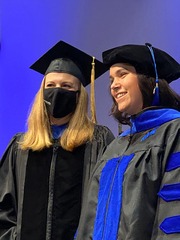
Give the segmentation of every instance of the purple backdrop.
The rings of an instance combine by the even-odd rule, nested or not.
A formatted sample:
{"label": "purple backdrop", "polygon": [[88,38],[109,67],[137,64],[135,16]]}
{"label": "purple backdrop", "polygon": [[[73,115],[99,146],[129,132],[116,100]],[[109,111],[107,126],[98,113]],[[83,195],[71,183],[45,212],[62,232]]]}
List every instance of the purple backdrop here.
{"label": "purple backdrop", "polygon": [[[61,39],[95,56],[101,60],[101,52],[106,49],[119,45],[131,43],[143,44],[148,41],[155,46],[163,49],[173,56],[180,62],[180,45],[179,41],[180,31],[180,13],[179,15],[180,4],[179,0],[175,0],[171,1],[167,0],[160,1],[154,0],[149,1],[139,0],[113,1],[71,0],[37,0],[28,1],[18,0],[14,1],[6,0],[2,1],[0,11],[1,22],[0,41],[0,110],[0,156],[1,156],[11,137],[17,132],[24,131],[28,111],[34,96],[40,85],[42,79],[41,75],[29,69],[29,66],[48,49]],[[108,74],[106,73],[96,81],[96,94],[97,116],[100,124],[107,125],[117,136],[118,128],[117,123],[109,115],[109,111],[111,104],[111,99],[108,93]],[[180,85],[177,80],[171,85],[176,91],[180,93]]]}

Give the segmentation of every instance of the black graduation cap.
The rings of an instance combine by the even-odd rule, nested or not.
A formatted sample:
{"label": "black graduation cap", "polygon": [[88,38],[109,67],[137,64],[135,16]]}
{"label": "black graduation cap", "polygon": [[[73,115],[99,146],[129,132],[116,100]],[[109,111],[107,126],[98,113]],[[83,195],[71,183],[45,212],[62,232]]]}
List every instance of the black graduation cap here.
{"label": "black graduation cap", "polygon": [[145,45],[131,45],[133,44],[125,45],[121,46],[107,50],[102,53],[103,61],[103,63],[107,64],[108,68],[109,67],[116,63],[128,63],[135,67],[136,71],[141,74],[147,75],[152,77],[156,77],[154,62],[152,58],[151,52],[150,52],[148,47],[146,46],[151,46],[153,50],[156,64],[157,72],[159,78],[164,79],[169,83],[176,79],[180,78],[180,64],[168,54],[165,52],[157,48],[152,47],[150,43]]}
{"label": "black graduation cap", "polygon": [[[78,49],[74,47],[63,41],[60,41],[55,45],[36,61],[30,68],[44,75],[45,75],[51,72],[63,72],[68,73],[76,77],[82,82],[83,86],[87,86],[91,81],[91,71],[92,67],[93,57]],[[107,67],[101,62],[96,59],[94,60],[95,66],[95,75],[94,77],[95,79],[102,75],[103,73],[107,71]]]}

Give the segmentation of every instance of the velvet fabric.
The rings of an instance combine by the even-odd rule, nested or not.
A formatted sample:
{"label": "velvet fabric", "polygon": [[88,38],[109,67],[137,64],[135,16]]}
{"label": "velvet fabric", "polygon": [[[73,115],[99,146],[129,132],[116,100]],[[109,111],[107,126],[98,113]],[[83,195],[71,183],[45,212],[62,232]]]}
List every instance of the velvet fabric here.
{"label": "velvet fabric", "polygon": [[67,127],[68,124],[64,124],[62,125],[58,126],[60,125],[51,125],[51,129],[53,137],[53,139],[56,139],[60,138],[63,133]]}
{"label": "velvet fabric", "polygon": [[176,153],[171,154],[168,160],[166,167],[166,171],[168,172],[180,167],[180,152],[176,152]]}
{"label": "velvet fabric", "polygon": [[119,137],[127,136],[127,135],[131,134],[135,134],[135,133],[144,131],[149,130],[149,133],[151,128],[152,128],[154,132],[156,130],[153,128],[159,128],[157,127],[162,125],[162,124],[174,119],[179,118],[179,112],[173,109],[165,108],[153,108],[152,106],[152,108],[148,110],[148,109],[143,110],[142,112],[134,116],[132,116],[131,121],[131,128],[128,129],[123,132]]}
{"label": "velvet fabric", "polygon": [[169,234],[180,233],[180,215],[176,215],[178,216],[169,217],[164,220],[161,224],[160,226],[161,230],[167,234]]}
{"label": "velvet fabric", "polygon": [[[0,239],[7,240],[56,240],[72,240],[77,227],[78,219],[80,212],[81,199],[85,199],[87,186],[91,177],[94,167],[98,160],[104,149],[114,138],[112,133],[106,126],[95,125],[94,133],[92,141],[89,141],[84,145],[73,152],[68,152],[64,151],[60,148],[57,140],[54,141],[54,146],[40,151],[22,150],[19,145],[25,134],[16,134],[11,140],[0,162]],[[61,228],[63,224],[67,225],[65,229]],[[56,131],[56,136],[62,131]],[[64,221],[61,221],[61,215]],[[72,205],[70,202],[72,199]]]}
{"label": "velvet fabric", "polygon": [[[84,157],[84,144],[73,152],[69,152],[59,147],[58,151],[58,155],[55,168],[54,184],[53,189],[54,190],[53,197],[52,224],[51,239],[54,240],[59,239],[68,240],[73,239],[78,224],[80,213],[81,204],[82,186],[83,161]],[[47,211],[49,192],[49,176],[52,158],[53,158],[53,147],[40,152],[30,152],[27,165],[24,197],[22,223],[22,230],[21,239],[34,240],[45,239],[47,218]]]}
{"label": "velvet fabric", "polygon": [[164,185],[163,186],[159,192],[158,194],[163,200],[167,202],[172,201],[179,201],[180,199],[180,183],[176,183],[172,184],[168,184]]}
{"label": "velvet fabric", "polygon": [[[100,180],[100,186],[98,200],[97,211],[94,231],[93,240],[97,240],[102,239],[107,240],[111,239],[112,240],[117,240],[118,236],[118,227],[119,223],[118,219],[119,219],[121,214],[122,196],[122,191],[118,191],[118,189],[122,189],[123,182],[124,178],[124,173],[129,163],[133,158],[134,154],[128,156],[124,156],[121,158],[115,158],[109,161],[104,168]],[[107,208],[102,207],[106,204]]]}
{"label": "velvet fabric", "polygon": [[[172,109],[152,108],[147,108],[136,116],[132,116],[131,121],[132,124],[129,130],[117,137],[107,148],[97,165],[87,190],[87,197],[82,208],[82,215],[78,229],[77,240],[94,240],[94,235],[99,240],[107,239],[134,240],[180,240],[180,233],[177,231],[171,231],[172,224],[179,224],[177,217],[169,226],[168,234],[161,229],[161,225],[166,218],[180,216],[179,185],[180,168],[177,161],[180,150],[180,137],[179,133],[180,121],[180,112]],[[114,180],[116,179],[115,169],[118,165],[118,159],[123,159],[126,156],[133,156],[120,175],[124,182]],[[171,201],[166,201],[157,194],[162,190],[165,185],[174,185],[175,189],[170,188],[166,189],[165,193]],[[168,162],[173,165],[173,170],[171,166],[171,171],[166,171]],[[117,173],[120,168],[124,168],[119,166]]]}
{"label": "velvet fabric", "polygon": [[25,187],[24,194],[23,212],[22,219],[22,227],[21,238],[28,240],[37,240],[45,238],[46,230],[47,209],[48,201],[49,185],[48,185],[50,169],[52,154],[52,147],[51,149],[38,152],[34,152],[30,151],[29,154],[26,171]]}
{"label": "velvet fabric", "polygon": [[[152,44],[140,45],[127,44],[129,45],[125,45],[117,47],[107,50],[102,53],[103,61],[106,64],[110,67],[114,64],[119,63],[126,63],[130,64],[135,67],[137,73],[146,75],[152,77],[156,77],[156,73],[154,67],[154,65],[151,54],[147,46],[145,45],[151,45]],[[165,79],[168,83],[180,77],[180,64],[167,53],[157,48],[153,47],[152,48],[153,50],[156,63],[157,71],[159,78]]]}
{"label": "velvet fabric", "polygon": [[131,122],[132,125],[131,130],[131,134],[133,134],[137,132],[141,132],[144,131],[160,126],[165,123],[171,120],[178,118],[180,118],[179,112],[173,109],[165,108],[159,108],[155,109],[154,109],[142,112],[142,115],[141,113],[136,116],[132,117]]}

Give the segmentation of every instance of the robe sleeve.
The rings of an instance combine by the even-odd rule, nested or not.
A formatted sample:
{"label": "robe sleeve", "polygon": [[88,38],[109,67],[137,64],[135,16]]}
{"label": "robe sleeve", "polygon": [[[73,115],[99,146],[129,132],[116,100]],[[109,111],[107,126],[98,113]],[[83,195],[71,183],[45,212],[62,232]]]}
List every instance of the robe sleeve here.
{"label": "robe sleeve", "polygon": [[171,134],[168,138],[167,144],[165,148],[165,152],[163,161],[164,163],[161,186],[158,193],[158,201],[156,213],[156,217],[154,227],[155,225],[153,234],[152,239],[164,239],[169,240],[171,239],[176,240],[180,239],[180,133],[178,125],[175,133]]}
{"label": "robe sleeve", "polygon": [[16,234],[17,212],[17,199],[16,184],[15,167],[14,161],[15,163],[16,154],[17,150],[16,149],[17,144],[16,143],[17,135],[12,138],[12,139],[7,148],[0,162],[0,240],[15,240],[16,238]]}

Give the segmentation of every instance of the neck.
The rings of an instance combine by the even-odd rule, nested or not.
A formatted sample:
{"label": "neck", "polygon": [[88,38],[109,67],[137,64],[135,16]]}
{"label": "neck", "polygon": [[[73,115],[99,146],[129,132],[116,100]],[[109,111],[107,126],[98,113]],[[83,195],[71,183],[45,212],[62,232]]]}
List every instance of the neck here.
{"label": "neck", "polygon": [[55,118],[52,116],[50,116],[50,121],[51,125],[62,125],[69,122],[71,118],[72,114],[70,114],[62,118]]}

